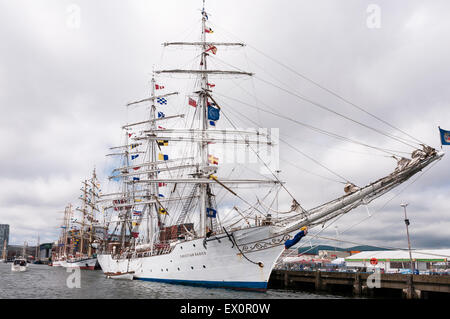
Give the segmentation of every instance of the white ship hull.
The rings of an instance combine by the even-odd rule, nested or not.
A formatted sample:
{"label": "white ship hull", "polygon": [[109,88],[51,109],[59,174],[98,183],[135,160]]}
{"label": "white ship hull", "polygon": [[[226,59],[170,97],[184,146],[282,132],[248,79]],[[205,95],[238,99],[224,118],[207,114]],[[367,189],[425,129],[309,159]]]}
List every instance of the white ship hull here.
{"label": "white ship hull", "polygon": [[65,263],[65,261],[61,261],[57,260],[59,261],[53,261],[52,264],[53,267],[63,267]]}
{"label": "white ship hull", "polygon": [[63,267],[68,268],[78,268],[88,270],[94,270],[97,262],[97,258],[86,258],[88,259],[84,259],[72,261],[65,261],[64,264],[62,264]]}
{"label": "white ship hull", "polygon": [[[283,242],[276,244],[261,245],[259,250],[250,250],[243,256],[237,248],[226,235],[220,234],[220,242],[216,240],[208,241],[206,249],[203,245],[203,239],[199,239],[178,243],[169,254],[127,259],[113,259],[111,255],[104,254],[97,257],[104,273],[126,273],[134,270],[134,279],[181,284],[199,285],[203,286],[260,290],[265,290],[272,270],[276,261],[284,249]],[[271,237],[268,226],[244,229],[234,232],[234,237],[239,246],[249,243],[248,247],[254,246],[257,241],[271,242],[267,238]]]}
{"label": "white ship hull", "polygon": [[16,272],[23,272],[27,271],[28,267],[27,269],[27,266],[13,265],[11,267],[11,271]]}
{"label": "white ship hull", "polygon": [[134,272],[124,273],[118,272],[120,273],[106,273],[104,274],[108,277],[106,278],[113,279],[129,280],[133,280]]}
{"label": "white ship hull", "polygon": [[14,261],[11,266],[11,271],[16,272],[23,272],[27,271],[28,267],[28,265],[26,261],[21,259]]}

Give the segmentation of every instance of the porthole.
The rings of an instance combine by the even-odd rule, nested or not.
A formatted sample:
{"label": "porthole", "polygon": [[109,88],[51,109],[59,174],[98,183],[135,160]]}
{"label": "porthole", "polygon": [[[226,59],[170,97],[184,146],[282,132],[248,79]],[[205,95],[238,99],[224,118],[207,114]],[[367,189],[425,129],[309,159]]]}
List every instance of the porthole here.
{"label": "porthole", "polygon": [[191,269],[194,269],[193,265],[192,267],[191,265]]}
{"label": "porthole", "polygon": [[193,244],[193,248],[194,247],[197,245]]}
{"label": "porthole", "polygon": [[205,264],[204,266],[203,264],[203,268],[206,268]]}
{"label": "porthole", "polygon": [[168,269],[166,268],[167,273],[168,271]]}
{"label": "porthole", "polygon": [[180,271],[180,268],[178,268],[178,271]]}

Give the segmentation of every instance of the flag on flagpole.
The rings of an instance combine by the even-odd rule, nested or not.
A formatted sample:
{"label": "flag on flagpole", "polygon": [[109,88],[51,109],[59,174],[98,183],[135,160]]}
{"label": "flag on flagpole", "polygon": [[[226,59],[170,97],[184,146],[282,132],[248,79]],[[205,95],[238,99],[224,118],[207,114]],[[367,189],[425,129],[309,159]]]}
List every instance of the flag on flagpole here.
{"label": "flag on flagpole", "polygon": [[167,129],[161,126],[158,126],[158,129],[164,130]]}
{"label": "flag on flagpole", "polygon": [[216,218],[216,214],[217,212],[216,210],[211,208],[207,208],[206,211],[207,209],[207,217]]}
{"label": "flag on flagpole", "polygon": [[206,10],[205,12],[203,8],[202,10],[202,14],[206,19],[207,20],[208,20],[208,16],[206,12]]}
{"label": "flag on flagpole", "polygon": [[168,146],[168,140],[158,140],[157,142],[159,146]]}
{"label": "flag on flagpole", "polygon": [[135,155],[131,155],[131,160],[133,160],[137,158],[138,156],[139,158],[139,154]]}
{"label": "flag on flagpole", "polygon": [[193,99],[189,97],[189,99],[188,104],[194,107],[198,106],[197,105],[197,102]]}
{"label": "flag on flagpole", "polygon": [[167,105],[167,100],[164,98],[157,98],[157,103],[161,104],[162,105]]}
{"label": "flag on flagpole", "polygon": [[155,88],[156,90],[163,89],[164,89],[164,86],[160,86],[162,85],[155,84]]}
{"label": "flag on flagpole", "polygon": [[206,84],[211,88],[215,87],[215,84],[209,83]]}
{"label": "flag on flagpole", "polygon": [[450,145],[450,131],[444,130],[439,127],[441,140],[441,145]]}
{"label": "flag on flagpole", "polygon": [[209,105],[208,106],[208,120],[216,121],[219,120],[220,116],[220,110],[213,107]]}
{"label": "flag on flagpole", "polygon": [[164,208],[160,207],[159,209],[159,213],[165,215],[167,214],[167,212]]}
{"label": "flag on flagpole", "polygon": [[158,118],[164,118],[165,116],[166,115],[162,112],[158,112]]}
{"label": "flag on flagpole", "polygon": [[132,237],[134,238],[138,238],[139,232],[131,232]]}
{"label": "flag on flagpole", "polygon": [[214,155],[209,155],[208,158],[209,163],[211,164],[218,165],[218,160],[219,160],[218,158],[213,156]]}
{"label": "flag on flagpole", "polygon": [[163,187],[167,186],[167,184],[162,182],[160,182],[159,184],[158,182],[158,187]]}
{"label": "flag on flagpole", "polygon": [[205,30],[206,33],[213,33],[213,31],[210,27],[206,27]]}
{"label": "flag on flagpole", "polygon": [[213,45],[209,45],[208,49],[205,51],[205,53],[209,51],[211,51],[215,56],[217,52],[217,48]]}
{"label": "flag on flagpole", "polygon": [[164,161],[168,160],[168,155],[163,154],[159,153],[158,158],[159,160],[163,160]]}

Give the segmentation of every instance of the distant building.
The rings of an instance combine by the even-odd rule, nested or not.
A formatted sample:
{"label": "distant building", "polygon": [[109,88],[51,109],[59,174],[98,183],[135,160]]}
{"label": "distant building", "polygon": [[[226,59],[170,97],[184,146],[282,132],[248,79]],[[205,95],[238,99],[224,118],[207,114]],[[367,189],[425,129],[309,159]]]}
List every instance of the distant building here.
{"label": "distant building", "polygon": [[[24,245],[9,245],[7,249],[7,256],[8,260],[13,260],[13,259],[23,255],[24,249]],[[36,246],[26,246],[25,249],[25,255],[24,257],[31,260],[35,258],[36,248]]]}
{"label": "distant building", "polygon": [[352,254],[348,251],[326,250],[319,250],[318,253],[318,257],[321,259],[326,259],[333,260],[337,258],[341,258],[350,256]]}
{"label": "distant building", "polygon": [[8,246],[9,242],[9,225],[7,224],[0,224],[0,257],[3,252],[4,243],[5,239]]}
{"label": "distant building", "polygon": [[44,243],[40,245],[39,250],[39,256],[40,260],[45,262],[48,261],[51,256],[52,249],[53,245],[53,243]]}
{"label": "distant building", "polygon": [[[409,252],[406,250],[391,250],[389,251],[365,251],[345,258],[346,266],[363,269],[374,269],[378,268],[390,273],[402,272],[403,270],[411,268]],[[412,250],[412,259],[414,264],[414,268],[420,271],[429,271],[439,265],[443,265],[450,266],[450,249],[440,249],[438,250]]]}

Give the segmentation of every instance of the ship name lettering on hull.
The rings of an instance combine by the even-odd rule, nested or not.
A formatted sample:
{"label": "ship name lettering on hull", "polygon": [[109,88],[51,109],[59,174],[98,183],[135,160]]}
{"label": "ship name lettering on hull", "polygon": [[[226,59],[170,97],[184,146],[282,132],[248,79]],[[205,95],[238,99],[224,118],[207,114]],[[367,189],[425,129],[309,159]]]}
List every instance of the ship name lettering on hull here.
{"label": "ship name lettering on hull", "polygon": [[206,252],[197,252],[193,253],[180,255],[180,258],[188,257],[192,257],[206,255]]}

